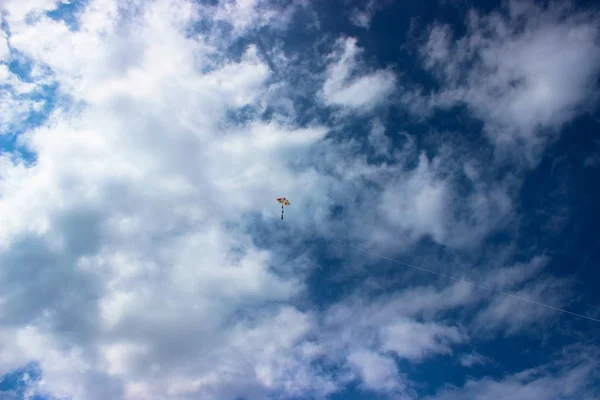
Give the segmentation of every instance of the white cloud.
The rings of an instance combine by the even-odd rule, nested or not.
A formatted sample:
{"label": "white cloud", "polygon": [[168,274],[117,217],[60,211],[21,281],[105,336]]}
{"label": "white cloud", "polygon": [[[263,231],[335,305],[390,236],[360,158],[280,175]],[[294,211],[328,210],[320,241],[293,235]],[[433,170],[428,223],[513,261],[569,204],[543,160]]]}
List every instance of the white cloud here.
{"label": "white cloud", "polygon": [[[484,332],[502,331],[507,335],[518,334],[534,327],[544,327],[558,317],[557,311],[535,304],[525,304],[520,300],[504,296],[496,296],[492,302],[475,317],[474,328]],[[535,281],[524,285],[518,290],[511,291],[512,294],[532,301],[550,305],[555,307],[559,304],[568,304],[568,300],[571,295],[570,288],[570,283],[568,279],[540,278]]]}
{"label": "white cloud", "polygon": [[387,392],[402,391],[405,389],[403,383],[399,381],[399,375],[395,361],[391,358],[380,355],[366,350],[357,350],[348,356],[349,363],[353,366],[361,377],[364,387],[367,389],[380,392]]}
{"label": "white cloud", "polygon": [[337,390],[336,384],[310,367],[310,356],[301,352],[305,338],[314,328],[309,317],[292,308],[278,306],[303,289],[295,276],[282,277],[273,251],[259,250],[243,230],[247,211],[277,216],[276,197],[295,182],[306,181],[308,194],[315,180],[294,170],[286,161],[288,154],[300,154],[326,134],[324,127],[299,128],[291,122],[232,124],[226,119],[226,111],[247,105],[259,107],[271,69],[259,59],[252,45],[237,62],[213,56],[216,47],[199,39],[186,39],[181,28],[199,11],[189,4],[182,8],[170,1],[149,3],[132,21],[137,29],[117,29],[120,16],[115,2],[91,1],[79,16],[80,31],[72,32],[61,23],[41,16],[31,25],[10,19],[13,46],[52,72],[51,79],[82,105],[70,112],[58,109],[42,127],[27,132],[19,139],[37,154],[37,161],[29,168],[8,155],[2,157],[0,188],[0,252],[2,291],[2,344],[0,350],[0,374],[36,359],[41,365],[44,381],[37,389],[74,398],[146,398],[154,396],[219,398],[243,395],[256,399],[277,391],[289,395],[313,391],[322,395]]}
{"label": "white cloud", "polygon": [[477,365],[481,365],[486,363],[490,361],[490,359],[478,353],[474,352],[475,353],[465,354],[460,357],[460,364],[466,368],[470,368]]}
{"label": "white cloud", "polygon": [[443,179],[436,176],[435,168],[423,154],[419,161],[419,165],[412,174],[404,177],[402,181],[388,186],[383,194],[379,209],[387,216],[386,220],[396,227],[403,227],[409,240],[414,241],[426,234],[430,234],[436,241],[443,241],[443,228],[449,215],[446,210],[446,206],[450,201],[452,187]]}
{"label": "white cloud", "polygon": [[388,351],[392,351],[400,357],[416,361],[422,360],[426,356],[430,354],[451,354],[450,345],[463,342],[466,338],[456,327],[448,327],[432,323],[423,324],[408,320],[399,320],[385,327],[382,331],[383,350]]}
{"label": "white cloud", "polygon": [[576,346],[555,357],[556,361],[544,366],[518,372],[496,380],[487,377],[479,380],[470,379],[460,388],[453,387],[441,390],[437,395],[427,398],[439,400],[462,399],[475,399],[484,398],[493,400],[510,398],[519,400],[523,399],[541,398],[545,399],[584,398],[588,399],[595,398],[600,394],[593,386],[593,382],[598,379],[597,349],[580,346]]}
{"label": "white cloud", "polygon": [[[410,161],[417,166],[406,170],[401,174],[395,174],[396,169],[383,164],[377,174],[363,179],[371,179],[382,188],[381,192],[374,192],[362,199],[355,206],[357,232],[360,237],[366,236],[368,244],[380,248],[397,247],[404,248],[409,247],[424,237],[429,237],[438,243],[456,248],[466,248],[475,246],[491,233],[503,227],[511,218],[513,211],[513,201],[510,194],[516,183],[510,178],[491,185],[475,175],[470,177],[456,166],[463,161],[442,150],[434,158],[429,158],[423,152],[414,162],[414,152],[408,160],[405,151],[398,151],[393,155],[396,160],[403,163]],[[469,191],[459,191],[457,182],[465,177],[470,180]],[[406,146],[410,149],[413,145],[409,139]],[[366,228],[369,232],[368,236],[363,234]],[[376,225],[365,221],[377,221]]]}
{"label": "white cloud", "polygon": [[464,342],[468,336],[457,327],[442,324],[426,322],[418,322],[409,318],[410,314],[401,308],[402,298],[397,296],[377,298],[373,300],[369,300],[360,296],[355,296],[332,306],[325,315],[325,324],[326,330],[337,343],[337,346],[361,347],[370,346],[380,351],[393,353],[398,357],[414,361],[420,361],[438,354],[451,354],[450,345]]}
{"label": "white cloud", "polygon": [[[557,311],[533,304],[528,304],[513,298],[496,294],[467,283],[440,278],[438,286],[415,285],[386,295],[379,295],[378,291],[386,288],[376,286],[374,290],[365,288],[329,309],[327,315],[329,323],[342,326],[345,320],[356,321],[351,325],[378,327],[373,330],[400,357],[418,361],[434,354],[448,354],[453,343],[463,343],[468,337],[487,338],[497,335],[511,335],[527,333],[532,329],[552,325],[561,316]],[[463,279],[496,290],[511,293],[524,298],[564,308],[573,299],[572,280],[564,278],[559,279],[546,276],[540,268],[549,259],[535,256],[528,262],[506,267],[494,267],[490,262],[487,268],[478,272],[472,266],[455,264],[445,270],[419,262],[417,266],[448,274],[456,279]],[[415,271],[428,281],[432,276],[423,271]],[[464,326],[451,327],[451,323],[464,322]],[[400,338],[397,346],[394,342],[394,337]],[[406,266],[397,266],[411,272]],[[414,319],[425,322],[416,323]]]}
{"label": "white cloud", "polygon": [[5,31],[4,30],[0,30],[0,62],[5,62],[8,60],[10,53],[10,49],[8,43],[8,37]]}
{"label": "white cloud", "polygon": [[13,0],[4,0],[3,4],[4,10],[7,13],[8,19],[11,23],[17,21],[25,22],[28,16],[40,16],[43,12],[55,10],[60,0],[29,0],[25,1]]}
{"label": "white cloud", "polygon": [[302,6],[302,2],[297,1],[291,2],[284,7],[274,2],[263,0],[226,0],[215,10],[214,15],[215,20],[220,20],[225,21],[232,26],[236,34],[241,34],[250,29],[257,29],[267,25],[271,28],[282,29],[286,28],[297,8]]}
{"label": "white cloud", "polygon": [[534,165],[549,137],[553,137],[565,123],[584,112],[591,110],[597,98],[595,82],[600,71],[600,42],[598,38],[598,18],[593,12],[577,11],[568,3],[551,3],[547,8],[528,2],[510,1],[506,16],[498,12],[482,15],[475,11],[469,13],[467,34],[455,40],[450,29],[447,25],[434,25],[422,50],[425,65],[439,77],[442,89],[428,100],[430,105],[445,108],[460,103],[466,104],[485,124],[487,136],[500,148],[516,152]]}
{"label": "white cloud", "polygon": [[350,19],[353,24],[359,27],[365,28],[369,28],[372,18],[372,14],[368,11],[367,10],[363,11],[358,10],[354,10],[351,15]]}
{"label": "white cloud", "polygon": [[0,112],[4,118],[0,123],[0,134],[10,134],[21,127],[26,121],[31,112],[37,110],[41,107],[42,103],[25,98],[25,99],[17,97],[9,91],[3,91],[0,95]]}
{"label": "white cloud", "polygon": [[368,138],[368,143],[372,146],[374,150],[377,155],[381,155],[389,157],[391,154],[393,144],[391,139],[385,135],[385,126],[381,121],[376,119],[372,123],[371,129]]}
{"label": "white cloud", "polygon": [[[296,264],[278,265],[279,255],[255,248],[250,238],[235,226],[247,228],[244,216],[253,212],[276,218],[277,207],[267,202],[284,192],[293,198],[307,229],[322,217],[313,210],[302,210],[301,204],[321,204],[331,179],[312,170],[297,170],[289,163],[293,156],[305,157],[328,131],[317,124],[300,128],[291,121],[233,123],[226,118],[226,111],[247,105],[261,109],[271,71],[251,45],[238,61],[228,61],[216,44],[183,37],[181,29],[198,11],[193,8],[176,12],[171,2],[152,2],[134,21],[136,30],[117,29],[119,18],[115,2],[90,2],[79,17],[80,31],[70,31],[61,23],[41,16],[31,26],[13,20],[13,46],[51,71],[49,78],[82,105],[71,112],[58,109],[42,127],[27,132],[19,139],[38,155],[36,163],[29,167],[4,155],[0,193],[2,285],[11,288],[2,295],[3,346],[0,350],[0,374],[36,359],[41,364],[44,380],[37,390],[78,398],[147,398],[151,393],[165,396],[219,398],[243,394],[253,399],[280,392],[287,396],[310,392],[324,395],[339,389],[336,381],[310,364],[320,351],[306,351],[317,330],[309,315],[278,306],[304,289],[296,274],[281,276]],[[337,165],[337,153],[333,153],[329,165]],[[366,167],[358,163],[355,172]]]}
{"label": "white cloud", "polygon": [[[44,379],[33,389],[75,399],[232,398],[242,395],[250,399],[330,394],[354,379],[366,389],[405,395],[411,386],[392,356],[415,362],[439,355],[454,354],[453,346],[466,342],[471,332],[454,322],[413,321],[417,315],[428,319],[463,306],[477,307],[481,299],[469,287],[454,285],[442,290],[420,286],[387,298],[365,299],[353,296],[321,312],[294,306],[305,294],[305,274],[316,267],[303,242],[340,235],[389,249],[398,233],[406,250],[427,235],[443,245],[461,248],[479,241],[511,215],[510,181],[490,186],[484,182],[485,169],[475,163],[464,171],[453,165],[447,148],[434,157],[416,155],[414,137],[407,134],[404,148],[393,149],[383,122],[375,121],[365,138],[345,140],[327,136],[331,128],[315,122],[300,124],[291,113],[264,120],[260,115],[268,106],[294,103],[280,87],[286,86],[254,44],[232,56],[228,34],[189,35],[189,29],[198,19],[215,18],[231,22],[237,35],[272,22],[263,2],[227,2],[225,6],[202,8],[193,2],[170,0],[124,3],[107,0],[92,0],[80,11],[77,32],[39,12],[31,22],[23,20],[29,13],[20,2],[7,3],[12,46],[32,60],[34,84],[55,83],[73,102],[66,108],[61,104],[42,126],[28,131],[18,139],[37,155],[30,165],[13,154],[0,155],[0,286],[0,375],[33,360],[39,361]],[[322,92],[327,103],[365,112],[387,100],[396,86],[392,71],[366,69],[354,39],[342,39],[330,59]],[[387,160],[370,165],[357,151],[363,139]],[[502,305],[493,304],[480,318],[494,322],[496,317],[511,320]],[[466,200],[457,195],[455,177],[465,175],[473,188]],[[275,198],[283,194],[293,200],[282,224]],[[228,116],[242,108],[255,116],[239,123]],[[343,205],[348,219],[330,218],[332,205]],[[512,274],[514,288],[539,270]],[[7,75],[11,91],[23,83]],[[509,279],[489,278],[501,287]],[[528,288],[543,297],[543,286]],[[319,88],[301,88],[313,95]]]}
{"label": "white cloud", "polygon": [[354,38],[345,38],[338,41],[334,52],[329,56],[332,60],[326,71],[326,79],[323,85],[323,96],[327,104],[347,107],[359,110],[368,111],[380,104],[385,102],[395,89],[396,83],[396,76],[389,70],[366,71],[359,58],[362,52]]}
{"label": "white cloud", "polygon": [[350,22],[357,26],[365,29],[369,29],[373,18],[376,13],[384,6],[388,4],[388,2],[383,0],[370,0],[367,2],[363,2],[351,10],[350,15]]}
{"label": "white cloud", "polygon": [[0,135],[5,134],[11,134],[20,129],[32,112],[40,110],[43,105],[43,101],[33,99],[32,96],[38,92],[38,87],[35,83],[25,82],[8,68],[8,64],[11,60],[11,53],[7,46],[5,54],[0,54],[0,112],[2,116],[0,120]]}
{"label": "white cloud", "polygon": [[[391,355],[415,364],[422,363],[439,356],[455,356],[457,347],[475,340],[485,340],[504,335],[530,334],[533,328],[548,329],[560,316],[557,312],[532,304],[527,304],[478,289],[463,283],[455,283],[442,289],[425,286],[405,288],[388,295],[379,295],[364,288],[327,309],[321,329],[321,341],[328,350],[327,357],[343,357],[348,354],[348,362],[362,378],[365,386],[374,391],[394,391],[398,394],[409,396],[417,385],[389,363],[387,357]],[[482,282],[496,282],[494,288],[513,292],[522,297],[547,303],[552,301],[565,304],[570,293],[567,280],[549,280],[543,276],[539,277],[539,266],[546,262],[544,257],[535,257],[529,262],[482,273]],[[466,368],[494,361],[482,354],[472,353],[458,357],[458,361]],[[363,376],[364,365],[371,365],[369,376]],[[505,273],[509,275],[508,279],[501,278]]]}

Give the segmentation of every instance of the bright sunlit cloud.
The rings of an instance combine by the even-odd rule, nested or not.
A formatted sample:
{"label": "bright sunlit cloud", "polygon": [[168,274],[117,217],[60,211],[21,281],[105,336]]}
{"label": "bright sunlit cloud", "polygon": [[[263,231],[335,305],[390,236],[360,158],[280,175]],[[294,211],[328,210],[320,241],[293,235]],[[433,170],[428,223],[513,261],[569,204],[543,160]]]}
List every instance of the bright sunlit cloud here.
{"label": "bright sunlit cloud", "polygon": [[[561,138],[561,129],[585,113],[594,113],[600,62],[597,10],[513,2],[495,12],[471,11],[465,19],[466,33],[459,37],[448,21],[428,20],[408,60],[392,59],[405,39],[399,34],[382,43],[378,16],[385,12],[404,14],[389,2],[369,2],[339,14],[310,1],[293,1],[286,5],[263,1],[198,2],[183,0],[6,1],[3,5],[0,44],[0,373],[0,398],[156,399],[373,398],[409,399],[500,398],[519,389],[530,398],[592,398],[598,394],[598,347],[590,341],[574,346],[575,322],[563,322],[559,313],[387,262],[378,256],[398,259],[559,308],[575,306],[584,314],[593,313],[593,294],[584,279],[553,264],[553,247],[528,232],[534,217],[550,212],[527,196],[527,188],[546,149]],[[509,364],[495,348],[506,349],[511,338],[536,341],[546,334],[556,358],[522,358]],[[446,117],[460,126],[454,133],[437,113],[463,107],[480,125],[478,131],[461,115]],[[453,381],[439,381],[440,369],[455,368]],[[282,221],[276,197],[291,199]],[[373,252],[377,257],[345,245],[347,241]],[[592,323],[578,335],[593,335]],[[564,181],[553,193],[567,193]],[[491,370],[504,362],[505,371]]]}

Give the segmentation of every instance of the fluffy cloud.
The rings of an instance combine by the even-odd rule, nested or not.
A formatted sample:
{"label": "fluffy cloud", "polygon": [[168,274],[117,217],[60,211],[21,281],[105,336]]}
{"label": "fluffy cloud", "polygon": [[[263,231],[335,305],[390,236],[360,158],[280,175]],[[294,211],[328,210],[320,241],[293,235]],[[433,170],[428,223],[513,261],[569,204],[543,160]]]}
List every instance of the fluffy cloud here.
{"label": "fluffy cloud", "polygon": [[457,327],[434,323],[421,323],[402,316],[402,312],[394,308],[399,302],[385,298],[372,300],[362,296],[354,296],[330,307],[324,314],[317,339],[327,351],[323,356],[328,364],[345,366],[351,370],[353,374],[343,380],[351,380],[357,377],[366,391],[393,395],[399,398],[412,398],[415,393],[415,384],[399,370],[394,358],[406,360],[417,363],[436,356],[452,353],[451,346],[464,342],[468,337]]}
{"label": "fluffy cloud", "polygon": [[229,0],[221,3],[220,7],[215,7],[213,17],[216,20],[224,21],[230,24],[233,28],[236,34],[241,34],[250,29],[259,29],[267,25],[271,28],[281,29],[285,29],[297,8],[302,6],[302,1],[292,2],[285,6],[281,6],[265,0]]}
{"label": "fluffy cloud", "polygon": [[[351,205],[354,209],[356,228],[353,232],[357,232],[361,239],[366,236],[369,246],[384,248],[394,246],[409,247],[425,237],[443,245],[459,248],[470,247],[478,244],[491,233],[501,228],[511,219],[513,211],[512,193],[519,183],[510,177],[491,185],[477,173],[484,173],[485,168],[469,167],[469,161],[457,159],[455,155],[445,152],[443,148],[435,157],[431,158],[422,153],[416,158],[413,152],[409,158],[404,158],[413,144],[407,139],[404,151],[395,152],[393,159],[403,163],[412,163],[416,167],[405,170],[403,174],[395,174],[397,168],[382,164],[378,173],[365,178],[382,187],[381,192],[372,192],[370,196],[358,199]],[[365,229],[370,230],[368,235],[362,235]],[[465,167],[461,168],[456,165],[465,162]],[[377,224],[367,224],[367,221],[377,221]],[[466,179],[467,187],[460,186]]]}
{"label": "fluffy cloud", "polygon": [[600,71],[600,46],[597,14],[587,11],[576,11],[570,3],[550,3],[546,6],[535,5],[531,2],[510,1],[506,10],[485,15],[471,10],[467,20],[467,33],[462,37],[455,39],[450,26],[438,24],[432,27],[422,51],[425,66],[440,79],[441,90],[427,100],[431,106],[446,108],[465,103],[484,122],[487,135],[498,146],[519,154],[530,163],[536,163],[543,148],[561,127],[575,116],[592,109],[597,98],[596,80]]}
{"label": "fluffy cloud", "polygon": [[[0,205],[2,284],[2,343],[0,365],[1,374],[36,359],[45,377],[36,390],[74,398],[148,398],[152,393],[175,398],[220,398],[242,394],[256,399],[277,391],[290,395],[311,390],[325,395],[338,387],[309,366],[311,359],[299,352],[299,345],[314,328],[309,316],[282,304],[303,289],[301,282],[276,265],[272,252],[255,248],[249,234],[237,228],[248,211],[276,215],[276,207],[266,205],[265,198],[273,200],[295,178],[315,183],[286,164],[286,154],[300,154],[327,132],[321,127],[299,127],[287,123],[257,121],[239,125],[227,120],[227,110],[257,106],[271,72],[251,45],[236,62],[212,55],[216,47],[198,38],[185,38],[182,28],[201,11],[189,3],[156,2],[143,7],[133,20],[125,20],[116,2],[91,1],[77,18],[82,29],[75,31],[41,14],[33,24],[19,23],[23,12],[9,6],[12,45],[35,62],[48,68],[62,92],[71,96],[74,108],[57,110],[42,126],[19,137],[37,159],[31,167],[9,155],[3,156]],[[122,29],[123,22],[136,24],[136,30]]]}
{"label": "fluffy cloud", "polygon": [[323,95],[327,104],[346,107],[360,111],[367,111],[384,102],[393,93],[396,83],[396,76],[390,70],[377,70],[370,72],[361,64],[360,58],[362,51],[357,45],[356,38],[345,38],[338,41],[334,52],[328,56],[333,60],[326,70],[326,79],[323,86]]}
{"label": "fluffy cloud", "polygon": [[[237,1],[203,7],[185,0],[134,1],[92,0],[76,11],[77,29],[43,12],[57,8],[57,2],[7,2],[5,18],[10,31],[1,69],[10,112],[2,112],[8,133],[29,114],[31,106],[16,107],[19,93],[31,94],[47,83],[56,85],[59,101],[49,119],[19,136],[19,144],[36,155],[32,163],[11,152],[0,156],[0,375],[37,360],[44,378],[31,384],[33,391],[78,399],[208,398],[326,396],[355,381],[363,390],[408,397],[415,395],[415,384],[397,364],[397,358],[415,364],[456,353],[454,347],[464,344],[488,326],[490,332],[526,332],[527,310],[512,314],[502,300],[488,303],[471,287],[460,284],[443,287],[413,286],[388,296],[357,294],[315,310],[307,300],[307,277],[320,263],[305,245],[316,239],[347,238],[382,251],[399,248],[409,251],[425,237],[451,249],[471,249],[512,218],[516,182],[509,176],[498,184],[476,156],[456,156],[448,145],[436,143],[434,156],[418,150],[415,135],[390,133],[383,119],[368,120],[364,136],[343,139],[344,120],[325,125],[320,118],[296,118],[296,96],[320,100],[345,115],[365,116],[391,99],[397,82],[391,70],[369,70],[355,38],[338,39],[333,53],[314,63],[325,68],[322,82],[309,88],[289,80],[285,67],[302,69],[305,61],[282,50],[266,52],[254,43],[239,41],[245,33],[260,29],[285,30],[300,2],[288,6],[281,21],[265,1]],[[482,274],[482,280],[493,287],[519,290],[540,300],[567,286],[562,280],[536,278],[545,260],[534,261]],[[31,64],[30,82],[14,74],[4,64],[17,53]],[[275,197],[290,196],[293,205],[281,224]],[[463,307],[473,314],[468,326],[448,316]],[[348,268],[370,260],[356,257]],[[552,320],[545,314],[536,316],[544,324]],[[334,216],[336,207],[343,210],[344,219]],[[289,106],[295,112],[273,113]]]}
{"label": "fluffy cloud", "polygon": [[41,93],[40,87],[34,83],[24,80],[22,76],[10,70],[8,66],[12,60],[11,51],[8,46],[7,37],[3,31],[4,36],[0,45],[0,112],[2,115],[0,122],[0,135],[22,130],[27,118],[34,112],[39,111],[45,103],[34,96]]}
{"label": "fluffy cloud", "polygon": [[350,354],[348,358],[349,363],[357,370],[366,389],[377,391],[388,392],[401,391],[404,389],[402,383],[398,381],[398,373],[395,361],[389,357],[385,357],[375,353],[363,350],[359,350]]}

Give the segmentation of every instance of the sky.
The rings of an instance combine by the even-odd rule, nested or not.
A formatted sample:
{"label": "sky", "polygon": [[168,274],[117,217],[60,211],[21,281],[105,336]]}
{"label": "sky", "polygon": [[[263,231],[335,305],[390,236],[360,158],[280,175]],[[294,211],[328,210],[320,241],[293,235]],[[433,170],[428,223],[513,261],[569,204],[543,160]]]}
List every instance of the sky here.
{"label": "sky", "polygon": [[[258,0],[2,0],[0,41],[0,399],[231,400],[278,399],[380,400],[525,399],[600,399],[600,158],[600,7],[593,2],[516,1]],[[282,221],[278,196],[291,200]]]}

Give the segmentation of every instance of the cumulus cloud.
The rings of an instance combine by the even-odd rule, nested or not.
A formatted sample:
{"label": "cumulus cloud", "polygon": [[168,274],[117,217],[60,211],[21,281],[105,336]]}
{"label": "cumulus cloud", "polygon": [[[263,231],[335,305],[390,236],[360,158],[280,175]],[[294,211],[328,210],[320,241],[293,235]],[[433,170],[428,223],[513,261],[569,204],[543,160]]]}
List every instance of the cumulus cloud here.
{"label": "cumulus cloud", "polygon": [[[288,395],[309,391],[325,394],[337,389],[337,385],[310,368],[310,358],[298,353],[297,345],[314,329],[309,316],[279,305],[303,289],[298,280],[276,274],[273,253],[255,248],[249,234],[238,228],[245,212],[266,212],[265,196],[273,200],[297,174],[284,162],[286,153],[301,152],[324,135],[325,129],[273,122],[237,125],[226,120],[227,110],[256,105],[271,71],[250,45],[239,60],[208,64],[209,72],[201,72],[213,44],[185,37],[182,28],[200,11],[189,3],[155,2],[144,7],[134,20],[135,30],[119,29],[121,15],[116,2],[92,1],[79,16],[80,31],[70,31],[62,22],[40,15],[33,24],[20,23],[21,10],[9,8],[13,47],[48,68],[61,91],[69,94],[77,107],[57,110],[44,125],[23,134],[19,140],[38,156],[32,167],[8,155],[2,157],[0,216],[3,228],[0,235],[2,274],[2,336],[0,366],[1,374],[37,359],[45,376],[39,392],[75,398],[146,398],[153,396],[221,398],[243,394],[255,399],[279,390]],[[264,347],[265,340],[273,344],[271,350]]]}
{"label": "cumulus cloud", "polygon": [[297,8],[302,7],[302,3],[297,1],[291,2],[285,6],[280,5],[269,1],[261,0],[230,0],[222,2],[221,7],[215,7],[213,17],[217,20],[225,21],[233,27],[235,34],[241,34],[250,29],[258,29],[267,25],[271,28],[285,29]]}
{"label": "cumulus cloud", "polygon": [[398,373],[396,364],[393,359],[371,352],[363,350],[358,350],[349,355],[348,360],[352,366],[356,369],[361,377],[363,384],[366,389],[383,392],[391,392],[403,390],[403,385],[398,380]]}
{"label": "cumulus cloud", "polygon": [[[514,333],[527,317],[509,312],[506,303],[485,303],[472,288],[459,285],[411,287],[389,296],[349,296],[319,309],[307,307],[307,276],[319,266],[305,243],[342,236],[382,250],[393,249],[399,236],[404,251],[428,236],[437,244],[460,250],[475,246],[512,216],[515,183],[509,178],[490,185],[487,170],[475,157],[450,157],[453,149],[439,144],[434,155],[419,152],[415,135],[390,132],[383,119],[372,119],[363,136],[347,139],[336,134],[347,128],[340,120],[328,125],[318,118],[296,118],[295,112],[271,114],[285,103],[295,110],[292,83],[281,69],[297,61],[301,69],[305,62],[280,50],[275,58],[250,40],[238,41],[248,31],[263,29],[284,30],[302,1],[289,6],[280,24],[268,3],[260,1],[230,1],[206,7],[184,0],[133,1],[91,0],[76,11],[77,29],[43,12],[57,8],[57,2],[7,2],[4,16],[10,29],[9,59],[17,52],[32,64],[27,81],[0,64],[10,101],[47,84],[55,85],[61,100],[47,120],[19,135],[18,144],[35,154],[35,162],[27,162],[14,153],[0,154],[0,375],[36,360],[44,378],[30,383],[34,392],[81,399],[213,398],[324,397],[354,381],[363,390],[411,398],[416,387],[396,360],[420,364],[439,356],[450,356],[477,333],[478,323]],[[355,38],[341,38],[335,44],[335,51],[315,64],[327,65],[323,84],[295,91],[313,100],[319,93],[326,106],[363,115],[390,100],[397,83],[391,70],[369,69]],[[544,260],[518,265],[503,275],[483,274],[494,287],[517,289],[545,299],[551,286],[563,288],[558,280],[535,280]],[[472,327],[447,317],[462,306],[473,310]],[[290,196],[293,205],[281,224],[275,197]],[[8,114],[8,133],[30,110],[26,106],[21,114]],[[358,150],[367,145],[376,162]],[[467,180],[467,195],[461,195],[460,180]],[[342,208],[345,219],[334,217],[335,207]]]}
{"label": "cumulus cloud", "polygon": [[392,71],[382,69],[369,72],[361,62],[362,49],[357,46],[357,41],[354,37],[337,40],[336,49],[329,56],[332,60],[327,69],[325,81],[323,85],[323,96],[327,104],[346,107],[362,111],[369,111],[386,100],[394,92],[396,85],[396,78]]}
{"label": "cumulus cloud", "polygon": [[41,109],[44,102],[35,98],[35,95],[40,93],[40,88],[35,83],[29,82],[9,68],[9,64],[13,61],[22,61],[19,56],[13,55],[8,43],[8,35],[4,30],[0,30],[0,112],[3,116],[0,120],[0,135],[22,130],[23,126],[30,114]]}
{"label": "cumulus cloud", "polygon": [[[382,190],[356,202],[356,224],[363,226],[362,230],[369,229],[368,242],[369,246],[382,247],[394,246],[407,247],[426,237],[438,243],[457,248],[467,248],[478,244],[491,233],[503,227],[511,218],[513,211],[513,201],[511,193],[518,183],[509,177],[492,185],[472,172],[480,168],[469,169],[458,167],[456,156],[441,150],[433,159],[422,153],[417,157],[405,159],[405,152],[397,152],[394,157],[401,162],[412,162],[415,167],[407,170],[401,175],[394,174],[395,168],[382,164],[382,172],[370,178],[381,186]],[[469,183],[466,190],[457,183],[465,179]],[[367,220],[378,222],[374,225],[365,223]],[[409,139],[405,144],[410,148],[412,144]]]}
{"label": "cumulus cloud", "polygon": [[468,337],[459,327],[427,322],[418,322],[407,318],[409,314],[399,306],[402,300],[396,296],[378,298],[371,300],[362,296],[355,296],[333,306],[325,313],[325,330],[335,338],[338,346],[347,346],[354,348],[369,345],[383,353],[390,352],[401,358],[413,361],[420,361],[438,354],[451,354],[451,345],[465,341]]}
{"label": "cumulus cloud", "polygon": [[[15,89],[10,89],[2,90],[0,97],[0,111],[3,115],[3,119],[0,123],[0,134],[8,134],[17,130],[21,130],[30,114],[39,110],[43,106],[43,102],[35,100],[28,96],[32,91],[29,85],[20,82],[16,85],[10,85]],[[6,81],[10,81],[19,80],[12,73],[8,72],[0,65],[0,79],[6,79]],[[21,93],[15,93],[17,90],[21,90]],[[0,88],[5,85],[0,84]]]}
{"label": "cumulus cloud", "polygon": [[600,71],[600,46],[598,16],[594,11],[576,10],[572,4],[551,2],[545,7],[528,2],[510,1],[504,10],[483,15],[472,9],[467,18],[467,32],[463,37],[455,38],[450,26],[439,24],[433,26],[421,51],[425,66],[439,78],[441,90],[428,98],[427,103],[435,107],[448,108],[458,104],[465,104],[484,122],[487,135],[494,144],[518,153],[530,163],[537,163],[540,152],[550,139],[554,137],[563,125],[574,117],[592,109],[597,99],[596,80]]}
{"label": "cumulus cloud", "polygon": [[333,305],[325,311],[317,338],[327,352],[323,356],[327,363],[346,366],[354,373],[343,380],[352,381],[354,375],[362,385],[363,389],[372,392],[392,394],[400,398],[414,398],[416,386],[397,366],[394,357],[418,363],[439,355],[451,354],[453,345],[465,342],[468,338],[460,327],[429,322],[422,323],[404,317],[402,312],[394,308],[400,303],[387,298],[373,299],[357,295]]}

